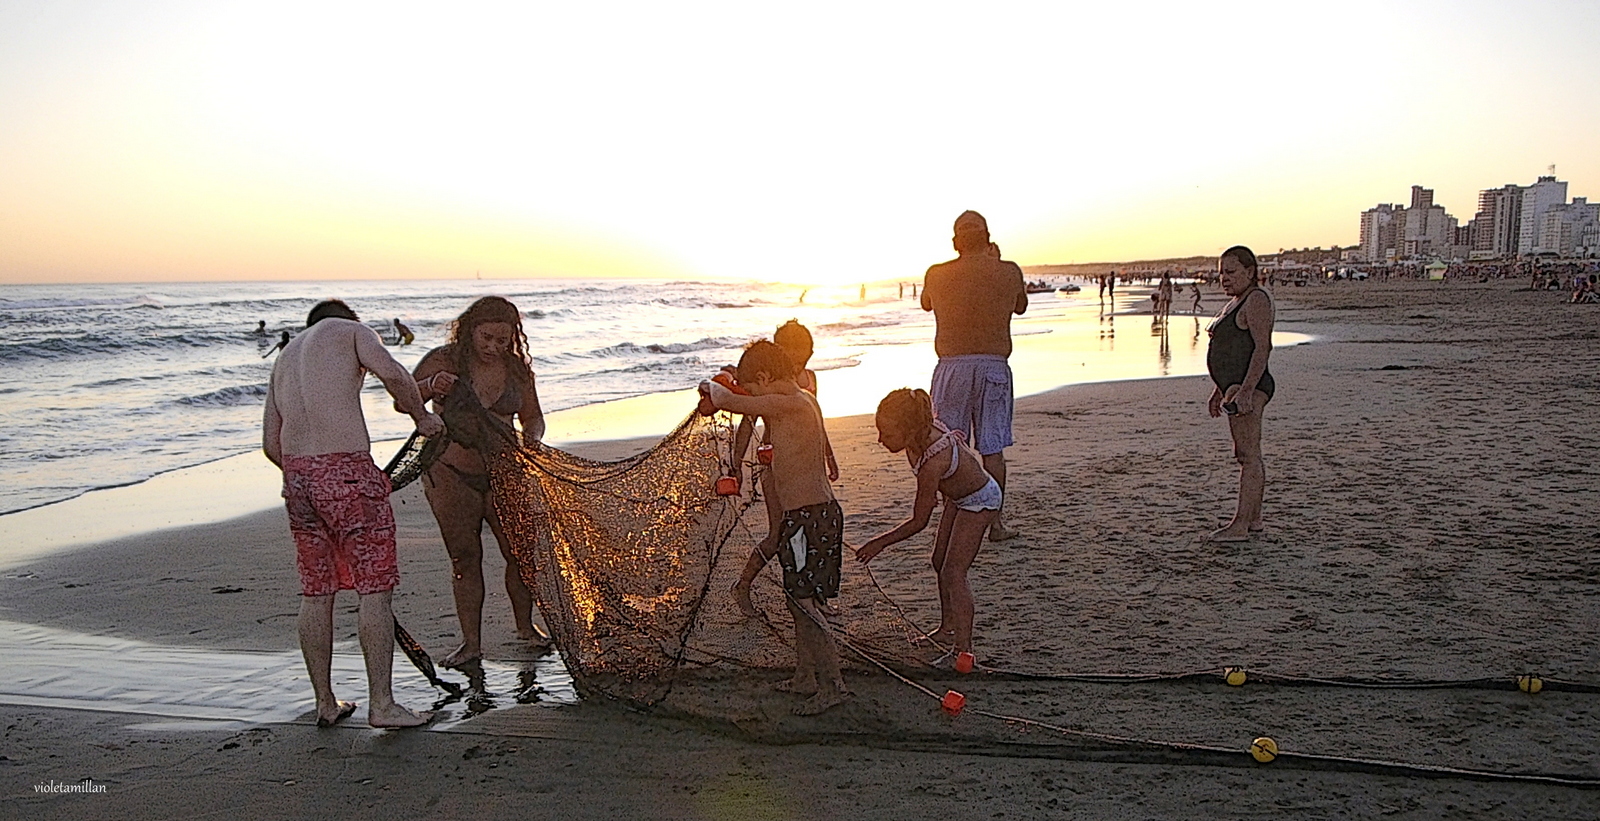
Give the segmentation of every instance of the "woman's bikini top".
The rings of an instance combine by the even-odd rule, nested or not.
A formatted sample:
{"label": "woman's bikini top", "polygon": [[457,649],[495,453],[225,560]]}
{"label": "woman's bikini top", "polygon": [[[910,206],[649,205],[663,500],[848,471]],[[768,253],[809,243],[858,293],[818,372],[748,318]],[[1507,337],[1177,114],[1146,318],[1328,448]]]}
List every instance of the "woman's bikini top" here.
{"label": "woman's bikini top", "polygon": [[[965,441],[965,432],[946,428],[943,424],[936,420],[932,423],[936,429],[943,431],[942,435],[924,451],[921,457],[912,465],[914,473],[919,473],[928,460],[938,453],[953,446],[959,441]],[[960,456],[960,448],[956,447],[952,454],[950,464],[944,473],[940,478],[941,482],[953,476],[959,466]]]}
{"label": "woman's bikini top", "polygon": [[520,379],[513,375],[508,369],[506,376],[506,383],[500,396],[486,409],[499,416],[510,416],[518,413],[522,405],[522,397]]}
{"label": "woman's bikini top", "polygon": [[500,396],[487,409],[481,404],[468,376],[462,375],[444,399],[441,415],[444,419],[451,439],[466,448],[476,450],[517,445],[514,430],[504,418],[518,413],[522,405],[522,388],[519,376],[508,371],[505,385]]}

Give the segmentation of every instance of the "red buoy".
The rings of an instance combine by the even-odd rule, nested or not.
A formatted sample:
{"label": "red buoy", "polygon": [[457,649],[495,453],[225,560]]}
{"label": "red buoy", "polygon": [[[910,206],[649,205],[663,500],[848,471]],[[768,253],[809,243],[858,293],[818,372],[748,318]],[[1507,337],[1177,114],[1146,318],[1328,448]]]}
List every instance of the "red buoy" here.
{"label": "red buoy", "polygon": [[964,674],[972,672],[975,665],[975,656],[971,652],[963,651],[956,655],[954,662],[954,669],[958,672]]}
{"label": "red buoy", "polygon": [[718,479],[715,484],[715,491],[720,496],[734,496],[739,494],[739,480],[733,476],[723,476]]}
{"label": "red buoy", "polygon": [[964,708],[966,699],[964,695],[956,691],[950,690],[944,695],[941,701],[941,708],[947,715],[956,716],[960,714]]}
{"label": "red buoy", "polygon": [[757,449],[757,458],[759,463],[763,465],[771,465],[773,460],[773,446],[769,444],[762,444]]}

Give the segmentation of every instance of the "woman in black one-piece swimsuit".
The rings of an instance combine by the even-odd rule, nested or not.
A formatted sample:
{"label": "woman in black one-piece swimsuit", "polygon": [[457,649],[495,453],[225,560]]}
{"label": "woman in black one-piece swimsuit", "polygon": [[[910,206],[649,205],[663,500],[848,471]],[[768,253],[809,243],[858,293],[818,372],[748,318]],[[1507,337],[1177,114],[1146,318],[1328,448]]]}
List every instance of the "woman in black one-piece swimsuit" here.
{"label": "woman in black one-piece swimsuit", "polygon": [[1262,511],[1265,477],[1261,448],[1262,415],[1275,390],[1275,382],[1268,367],[1275,310],[1270,295],[1258,285],[1257,257],[1246,247],[1236,246],[1225,251],[1219,260],[1219,272],[1224,290],[1233,298],[1209,327],[1211,338],[1207,355],[1208,370],[1215,386],[1207,407],[1212,418],[1227,414],[1234,447],[1234,455],[1240,466],[1240,489],[1237,510],[1229,524],[1210,534],[1210,540],[1230,542],[1247,540],[1251,533],[1263,529]]}
{"label": "woman in black one-piece swimsuit", "polygon": [[[542,650],[548,648],[549,638],[532,619],[532,598],[496,516],[484,453],[507,446],[537,442],[544,434],[545,425],[528,359],[520,312],[511,302],[499,297],[483,297],[472,304],[453,324],[449,344],[427,353],[414,372],[424,399],[432,400],[449,428],[451,444],[424,476],[425,491],[452,563],[452,586],[463,643],[440,661],[443,667],[462,667],[483,657],[481,627],[484,596],[482,527],[488,523],[506,561],[505,582],[519,638]],[[513,416],[521,419],[520,437],[512,424]]]}

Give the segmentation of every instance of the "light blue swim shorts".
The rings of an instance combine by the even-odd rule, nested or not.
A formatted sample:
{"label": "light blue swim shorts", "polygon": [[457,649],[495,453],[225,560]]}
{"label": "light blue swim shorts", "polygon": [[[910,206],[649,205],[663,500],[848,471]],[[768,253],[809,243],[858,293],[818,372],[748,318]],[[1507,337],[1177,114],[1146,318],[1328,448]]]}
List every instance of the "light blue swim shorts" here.
{"label": "light blue swim shorts", "polygon": [[981,455],[997,454],[1012,444],[1013,398],[1012,373],[1006,358],[998,355],[974,354],[940,358],[933,374],[931,396],[936,417],[950,429],[969,432],[969,440]]}

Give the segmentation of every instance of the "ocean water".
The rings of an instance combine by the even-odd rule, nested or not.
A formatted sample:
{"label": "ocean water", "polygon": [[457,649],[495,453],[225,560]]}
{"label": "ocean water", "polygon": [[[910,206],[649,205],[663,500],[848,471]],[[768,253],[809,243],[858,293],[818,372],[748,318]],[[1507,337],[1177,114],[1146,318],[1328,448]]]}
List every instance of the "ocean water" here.
{"label": "ocean water", "polygon": [[[446,339],[449,324],[473,299],[488,294],[506,296],[521,308],[545,412],[694,385],[721,364],[736,361],[741,346],[793,317],[809,325],[818,339],[814,369],[849,367],[863,348],[912,342],[932,334],[928,318],[893,285],[875,287],[864,301],[856,288],[809,289],[778,284],[567,280],[430,282],[256,283],[0,286],[0,450],[9,464],[0,474],[0,512],[10,512],[149,477],[259,447],[262,407],[279,331],[299,332],[309,308],[322,298],[341,297],[388,341],[396,340],[389,320],[399,318],[417,335],[414,345],[389,349],[408,368]],[[366,391],[368,418],[375,439],[407,434],[410,420],[391,412],[381,385],[370,379]],[[267,321],[267,336],[254,333],[260,320]]]}
{"label": "ocean water", "polygon": [[[559,280],[493,280],[0,286],[0,452],[8,468],[0,473],[0,515],[76,497],[92,490],[139,483],[159,474],[259,449],[263,402],[279,332],[298,332],[311,305],[329,296],[346,300],[386,341],[397,343],[389,320],[399,318],[417,334],[413,345],[389,347],[399,361],[412,368],[427,351],[445,342],[449,323],[473,300],[488,293],[508,297],[521,309],[545,413],[691,388],[722,365],[735,362],[744,344],[794,317],[813,330],[823,409],[831,416],[870,412],[886,391],[904,385],[926,387],[933,367],[933,318],[912,298],[909,278],[903,291],[896,283],[827,288],[768,283]],[[1081,294],[1035,294],[1026,315],[1013,320],[1014,366],[1018,396],[1073,383],[1204,373],[1203,317],[1174,316],[1165,330],[1125,311],[1146,302],[1138,289],[1120,289],[1116,306],[1101,304],[1091,285]],[[394,412],[380,383],[369,378],[363,401],[374,440],[401,438],[410,432],[410,419]],[[655,407],[647,426],[664,433],[693,407],[693,397]],[[643,435],[637,425],[626,435],[579,424],[576,439]],[[1278,345],[1304,340],[1280,332]],[[1224,298],[1208,293],[1212,309]],[[254,332],[264,319],[267,335]]]}

